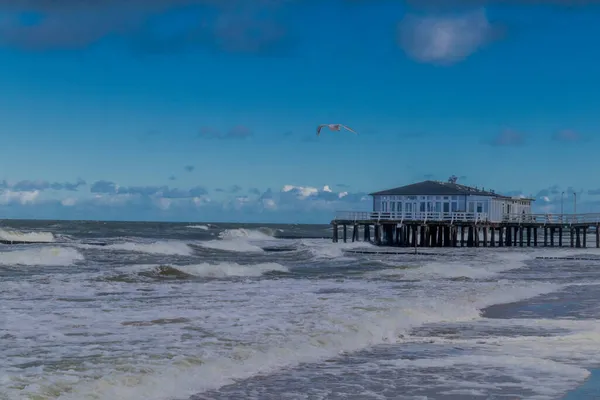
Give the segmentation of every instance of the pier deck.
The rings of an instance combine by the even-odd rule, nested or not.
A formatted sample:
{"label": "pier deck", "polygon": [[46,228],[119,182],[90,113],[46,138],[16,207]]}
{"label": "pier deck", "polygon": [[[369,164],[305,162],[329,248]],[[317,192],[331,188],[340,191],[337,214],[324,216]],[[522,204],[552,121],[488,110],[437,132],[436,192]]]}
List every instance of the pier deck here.
{"label": "pier deck", "polygon": [[547,247],[561,247],[565,244],[570,247],[587,247],[587,235],[592,232],[595,236],[595,247],[600,248],[600,214],[505,214],[501,221],[490,221],[486,213],[449,212],[419,212],[405,213],[383,212],[363,212],[343,211],[337,213],[335,219],[331,221],[333,228],[333,242],[338,242],[340,226],[342,230],[342,241],[348,242],[347,227],[352,227],[351,242],[358,241],[362,233],[363,241],[371,242],[371,228],[374,235],[373,244],[387,246],[414,247],[500,247],[506,246],[535,247],[539,245]]}

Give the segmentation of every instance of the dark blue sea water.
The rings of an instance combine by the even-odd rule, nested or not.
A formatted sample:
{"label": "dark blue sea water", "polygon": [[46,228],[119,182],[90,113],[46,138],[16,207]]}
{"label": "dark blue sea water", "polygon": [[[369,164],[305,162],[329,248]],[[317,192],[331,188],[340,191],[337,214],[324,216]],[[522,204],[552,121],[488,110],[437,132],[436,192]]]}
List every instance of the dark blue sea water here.
{"label": "dark blue sea water", "polygon": [[35,399],[167,400],[232,399],[600,399],[600,301],[600,260],[539,260],[537,256],[594,258],[600,256],[597,249],[435,249],[440,255],[354,254],[352,248],[376,248],[366,243],[331,243],[329,226],[279,225],[187,224],[26,221],[3,221],[0,240],[44,242],[0,247],[0,400]]}

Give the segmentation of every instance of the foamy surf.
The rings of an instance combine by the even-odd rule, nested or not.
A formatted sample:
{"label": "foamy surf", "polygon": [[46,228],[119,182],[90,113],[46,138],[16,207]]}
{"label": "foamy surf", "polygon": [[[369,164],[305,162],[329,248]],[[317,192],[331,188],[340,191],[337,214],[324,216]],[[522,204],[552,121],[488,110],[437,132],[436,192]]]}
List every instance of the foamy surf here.
{"label": "foamy surf", "polygon": [[333,243],[329,240],[317,239],[304,239],[300,241],[301,245],[311,253],[315,258],[320,259],[354,260],[357,257],[351,257],[345,254],[343,250],[356,249],[373,249],[377,247],[367,242]]}
{"label": "foamy surf", "polygon": [[526,260],[532,257],[524,254],[508,254],[500,253],[490,257],[489,260],[474,263],[466,261],[440,261],[423,263],[423,265],[410,268],[405,267],[385,269],[371,273],[370,276],[391,276],[399,277],[409,280],[434,279],[454,279],[458,278],[479,279],[487,279],[498,277],[504,272],[524,267]]}
{"label": "foamy surf", "polygon": [[68,266],[80,261],[84,260],[84,256],[75,249],[67,247],[39,247],[37,248],[30,248],[23,250],[4,251],[0,253],[0,265],[11,266]]}
{"label": "foamy surf", "polygon": [[158,242],[146,243],[129,242],[112,244],[102,247],[110,250],[123,251],[136,252],[152,254],[173,255],[189,256],[194,252],[186,243],[177,241],[156,241]]}
{"label": "foamy surf", "polygon": [[[600,358],[599,335],[593,322],[524,319],[535,314],[551,319],[550,307],[570,318],[595,318],[594,288],[582,285],[600,281],[600,275],[594,265],[522,260],[513,255],[520,249],[452,249],[452,257],[427,256],[433,263],[411,255],[353,254],[351,258],[335,251],[370,244],[360,243],[334,244],[325,240],[282,240],[246,229],[222,234],[216,242],[279,247],[289,245],[300,251],[255,253],[197,251],[199,232],[174,229],[177,240],[163,240],[168,230],[159,231],[161,239],[150,239],[154,228],[142,225],[129,231],[121,224],[114,234],[102,227],[102,240],[110,246],[69,245],[73,250],[85,248],[86,259],[69,268],[3,268],[0,289],[3,310],[0,314],[0,335],[6,344],[0,347],[0,399],[23,398],[97,400],[187,398],[191,395],[218,400],[236,398],[295,397],[298,392],[325,397],[338,392],[340,396],[389,397],[406,394],[431,398],[510,395],[515,398],[552,399],[581,382],[587,372]],[[151,246],[157,243],[192,243],[193,255],[180,258],[176,251],[144,251],[139,245]],[[395,267],[414,267],[415,280],[394,279],[374,273]],[[111,248],[119,238],[138,249]],[[73,233],[73,240],[82,243],[86,236]],[[493,313],[504,320],[489,321]],[[527,251],[530,258],[538,253]]]}
{"label": "foamy surf", "polygon": [[[283,299],[278,297],[269,314],[247,315],[239,320],[251,334],[258,328],[266,336],[253,346],[239,344],[225,354],[218,352],[198,357],[194,363],[171,363],[170,367],[131,376],[119,374],[108,374],[94,382],[85,382],[73,388],[73,392],[64,394],[58,399],[136,400],[140,399],[157,400],[174,397],[182,398],[214,389],[262,374],[268,374],[305,363],[312,363],[344,353],[357,351],[379,344],[402,342],[399,336],[414,327],[433,322],[471,321],[479,318],[479,308],[490,301],[498,295],[501,299],[510,301],[527,297],[527,289],[533,289],[533,293],[545,292],[549,289],[523,285],[515,290],[490,286],[479,292],[480,297],[485,292],[491,299],[470,299],[454,295],[449,298],[421,299],[418,304],[415,298],[386,306],[375,296],[370,303],[374,311],[368,311],[370,306],[362,299],[354,301],[348,298],[350,308],[330,308],[325,314],[319,313],[300,325],[278,322]],[[291,293],[288,288],[288,302],[293,301],[292,309],[285,307],[285,314],[305,315],[314,306],[312,301],[304,305],[296,300],[297,293]],[[228,317],[234,321],[242,315]]]}
{"label": "foamy surf", "polygon": [[50,232],[23,232],[14,230],[10,230],[0,229],[0,240],[5,241],[12,242],[23,242],[50,243],[55,241],[54,235]]}
{"label": "foamy surf", "polygon": [[206,231],[210,229],[211,228],[207,225],[189,225],[185,228],[194,229],[204,230]]}
{"label": "foamy surf", "polygon": [[276,240],[272,235],[274,231],[266,229],[259,229],[255,230],[239,228],[240,229],[230,229],[222,231],[218,234],[219,239],[207,241],[198,242],[199,245],[205,248],[229,252],[252,253],[261,253],[264,251],[261,246],[267,245]]}
{"label": "foamy surf", "polygon": [[218,278],[237,277],[258,277],[270,272],[289,272],[288,268],[278,263],[263,263],[242,265],[234,262],[221,262],[219,263],[206,263],[187,265],[157,265],[145,266],[143,265],[123,268],[127,270],[146,273],[150,272],[158,276],[178,276],[182,277],[186,276],[193,277]]}

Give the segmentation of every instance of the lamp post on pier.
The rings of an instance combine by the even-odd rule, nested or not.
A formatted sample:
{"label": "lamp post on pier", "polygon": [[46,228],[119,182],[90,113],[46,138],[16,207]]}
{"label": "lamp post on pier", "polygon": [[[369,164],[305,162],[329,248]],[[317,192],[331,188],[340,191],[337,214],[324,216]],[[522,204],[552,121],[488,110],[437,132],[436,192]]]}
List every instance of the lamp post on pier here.
{"label": "lamp post on pier", "polygon": [[564,191],[562,191],[561,196],[561,223],[563,223],[564,217]]}
{"label": "lamp post on pier", "polygon": [[574,218],[577,218],[576,213],[577,215],[577,196],[576,192],[573,192],[574,198]]}

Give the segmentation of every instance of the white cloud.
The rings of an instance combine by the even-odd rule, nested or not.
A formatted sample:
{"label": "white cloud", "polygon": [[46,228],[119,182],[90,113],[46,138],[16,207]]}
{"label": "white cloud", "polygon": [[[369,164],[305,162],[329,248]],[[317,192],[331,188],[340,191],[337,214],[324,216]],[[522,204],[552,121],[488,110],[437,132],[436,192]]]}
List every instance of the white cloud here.
{"label": "white cloud", "polygon": [[[32,180],[9,187],[0,187],[0,211],[6,218],[54,218],[63,219],[160,220],[178,221],[207,220],[226,222],[283,222],[327,223],[337,211],[354,210],[371,210],[372,198],[365,193],[334,190],[335,186],[283,185],[279,189],[262,191],[249,188],[246,193],[216,193],[214,198],[206,194],[215,192],[198,187],[190,189],[182,188],[171,188],[135,186],[127,187],[124,194],[113,189],[117,184],[108,182],[72,189],[73,184],[63,184],[64,190],[53,189],[58,185],[37,184]],[[573,192],[571,188],[564,189],[554,186],[539,191],[535,196],[534,212],[558,212],[561,208],[561,192]],[[580,190],[577,197],[577,212],[599,212],[600,204],[599,198]],[[574,202],[564,199],[564,212],[572,210]],[[46,189],[15,190],[14,187],[32,187],[36,185],[46,187]],[[525,196],[523,190],[505,194],[519,197]]]}
{"label": "white cloud", "polygon": [[282,192],[289,192],[296,193],[300,196],[305,198],[311,196],[318,194],[319,190],[317,188],[311,187],[306,186],[306,187],[303,186],[286,185],[282,188]]}
{"label": "white cloud", "polygon": [[[246,221],[251,220],[287,222],[325,222],[332,218],[336,210],[367,209],[371,204],[370,199],[363,193],[339,192],[333,190],[331,185],[325,185],[320,188],[308,185],[284,185],[278,190],[258,191],[254,189],[244,193],[218,194],[216,198],[209,197],[207,190],[200,188],[186,189],[138,186],[123,186],[107,181],[100,181],[82,188],[57,190],[44,183],[46,189],[17,191],[6,186],[0,189],[0,205],[4,214],[13,218],[24,216],[36,218],[116,219],[151,220],[197,220],[201,219]],[[28,188],[34,184],[29,181],[20,185]]]}
{"label": "white cloud", "polygon": [[38,199],[40,195],[40,190],[26,191],[20,191],[4,190],[0,195],[0,204],[5,205],[13,204],[15,203],[23,205],[35,203]]}
{"label": "white cloud", "polygon": [[441,16],[424,16],[408,15],[399,23],[399,43],[408,56],[420,62],[439,64],[454,64],[464,59],[494,39],[497,31],[489,22],[483,9],[459,15]]}
{"label": "white cloud", "polygon": [[77,199],[68,197],[70,198],[61,199],[61,204],[66,207],[68,207],[76,205],[77,201]]}
{"label": "white cloud", "polygon": [[165,198],[155,198],[154,201],[157,207],[163,210],[168,210],[171,206],[173,202],[171,199]]}
{"label": "white cloud", "polygon": [[268,210],[273,210],[277,209],[277,205],[273,199],[263,199],[262,202],[263,207]]}

